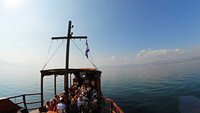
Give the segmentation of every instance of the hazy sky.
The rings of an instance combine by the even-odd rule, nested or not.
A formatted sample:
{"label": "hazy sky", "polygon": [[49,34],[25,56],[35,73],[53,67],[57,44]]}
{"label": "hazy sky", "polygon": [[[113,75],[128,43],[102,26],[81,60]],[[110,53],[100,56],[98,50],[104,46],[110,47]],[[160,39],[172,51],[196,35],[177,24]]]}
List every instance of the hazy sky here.
{"label": "hazy sky", "polygon": [[[200,0],[194,0],[190,1],[184,0],[0,0],[0,7],[0,64],[1,72],[5,71],[6,69],[21,70],[28,68],[35,69],[36,70],[41,69],[44,64],[48,49],[51,41],[50,38],[53,36],[63,36],[67,34],[68,21],[71,20],[74,26],[73,31],[75,35],[87,35],[93,58],[97,65],[122,64],[128,64],[143,63],[161,60],[165,60],[181,58],[184,56],[190,57],[199,56],[198,53],[200,45]],[[71,67],[86,66],[90,65],[85,58],[74,45],[75,44],[71,43]],[[50,67],[64,67],[65,48],[65,44],[64,44],[50,63]],[[84,52],[85,50],[85,40],[79,41],[78,39],[77,43]],[[53,44],[53,49],[50,54],[51,54],[62,41],[55,41]]]}

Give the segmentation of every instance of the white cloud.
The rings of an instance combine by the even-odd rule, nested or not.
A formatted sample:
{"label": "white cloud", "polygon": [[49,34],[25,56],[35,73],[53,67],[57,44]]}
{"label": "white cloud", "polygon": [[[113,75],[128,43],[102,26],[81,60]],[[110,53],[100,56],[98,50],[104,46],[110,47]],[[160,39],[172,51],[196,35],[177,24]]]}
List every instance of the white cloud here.
{"label": "white cloud", "polygon": [[113,56],[105,58],[96,59],[96,61],[98,64],[99,65],[113,65],[130,64],[143,64],[148,63],[161,61],[168,62],[177,62],[189,61],[194,60],[200,58],[200,52],[199,54],[200,48],[198,47],[195,48],[187,49],[174,48],[176,49],[143,49],[138,52],[135,56],[127,57],[128,56],[121,57]]}
{"label": "white cloud", "polygon": [[175,49],[149,49],[145,50],[147,49],[140,50],[137,54],[135,58],[136,61],[139,61],[143,63],[158,61],[163,60],[168,60],[175,59],[179,57],[180,57],[186,53],[186,50],[182,50],[177,48]]}
{"label": "white cloud", "polygon": [[136,56],[139,57],[171,57],[175,55],[181,55],[183,52],[183,50],[181,50],[177,48],[178,49],[156,49],[158,50],[154,49],[156,50],[150,49],[146,50],[144,49],[140,51],[139,52]]}

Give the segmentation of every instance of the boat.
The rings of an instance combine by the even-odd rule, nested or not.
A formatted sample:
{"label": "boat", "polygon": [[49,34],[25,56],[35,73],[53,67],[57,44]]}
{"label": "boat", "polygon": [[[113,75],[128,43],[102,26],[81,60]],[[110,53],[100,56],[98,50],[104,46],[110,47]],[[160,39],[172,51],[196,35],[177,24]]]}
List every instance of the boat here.
{"label": "boat", "polygon": [[[101,77],[102,71],[101,71],[97,68],[94,66],[96,68],[69,68],[69,60],[70,40],[73,39],[87,39],[87,36],[71,36],[74,34],[70,31],[73,27],[73,26],[71,21],[69,21],[68,29],[68,33],[66,37],[52,37],[52,40],[67,40],[66,53],[66,63],[65,68],[53,69],[43,69],[40,71],[41,75],[41,81],[40,85],[41,90],[39,93],[35,93],[23,94],[15,96],[1,98],[0,101],[0,113],[37,113],[41,112],[52,113],[76,113],[80,112],[89,113],[124,113],[122,109],[112,100],[103,96],[101,88]],[[54,76],[54,97],[46,101],[44,99],[44,78],[47,76]],[[56,92],[57,87],[57,83],[56,78],[59,76],[63,76],[64,81],[64,85],[63,92]],[[38,98],[33,101],[29,101],[28,98],[32,96],[39,96],[39,98]],[[57,108],[57,107],[59,103],[64,104],[66,108],[62,109]],[[80,102],[84,102],[84,105],[82,105],[78,106],[78,99]],[[29,105],[37,104],[39,106],[35,107],[31,107],[30,109]],[[52,105],[48,104],[53,101],[54,107],[56,109],[53,109]],[[17,100],[22,100],[20,101],[15,101]],[[86,109],[85,105],[87,105]],[[86,55],[87,57],[87,52]]]}

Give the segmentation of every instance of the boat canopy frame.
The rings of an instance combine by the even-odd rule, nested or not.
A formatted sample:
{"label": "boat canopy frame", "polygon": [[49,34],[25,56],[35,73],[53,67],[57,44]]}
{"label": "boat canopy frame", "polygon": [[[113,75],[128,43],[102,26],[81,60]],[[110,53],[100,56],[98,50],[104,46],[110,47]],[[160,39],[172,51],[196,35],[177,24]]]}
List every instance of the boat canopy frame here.
{"label": "boat canopy frame", "polygon": [[[56,77],[59,76],[70,77],[70,81],[71,80],[71,76],[73,73],[76,77],[79,76],[79,78],[81,74],[79,73],[85,73],[87,76],[89,73],[90,77],[95,78],[99,78],[100,81],[101,75],[102,72],[94,68],[77,68],[79,69],[72,68],[68,69],[62,68],[58,68],[60,69],[51,69],[43,70],[39,71],[41,72],[41,108],[44,104],[44,99],[43,94],[44,96],[43,83],[43,78],[46,76],[54,76],[54,95],[56,95]],[[69,72],[68,73],[68,74],[65,73]],[[92,75],[94,76],[91,76]],[[70,83],[71,85],[71,82]],[[101,88],[100,89],[101,91]]]}
{"label": "boat canopy frame", "polygon": [[65,75],[67,71],[68,73],[68,74],[84,72],[89,73],[97,74],[97,73],[101,74],[101,71],[97,70],[94,68],[81,68],[77,69],[73,68],[66,70],[65,68],[61,68],[59,69],[53,69],[41,70],[40,73],[41,71],[41,76],[44,77],[44,76],[59,75]]}

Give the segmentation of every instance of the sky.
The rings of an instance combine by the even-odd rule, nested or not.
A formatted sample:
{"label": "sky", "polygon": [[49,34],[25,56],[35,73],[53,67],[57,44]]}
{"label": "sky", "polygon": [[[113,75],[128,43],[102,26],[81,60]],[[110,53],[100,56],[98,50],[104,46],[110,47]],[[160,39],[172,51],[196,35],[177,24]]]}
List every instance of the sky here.
{"label": "sky", "polygon": [[[71,20],[74,27],[72,30],[74,36],[84,35],[88,37],[88,41],[90,49],[90,54],[97,66],[112,65],[137,64],[143,64],[151,62],[164,61],[170,61],[189,59],[193,59],[198,60],[200,47],[200,6],[200,1],[196,0],[188,1],[190,0],[114,0],[35,0],[0,0],[0,68],[0,72],[6,74],[12,73],[15,71],[20,73],[40,71],[47,59],[47,55],[52,36],[66,36],[67,33],[68,21]],[[76,47],[72,41],[71,43],[70,56],[70,67],[83,67],[92,66],[87,60],[85,56]],[[65,66],[65,43],[64,43],[49,63],[46,68],[57,68]],[[62,42],[62,39],[58,41],[53,41],[50,52],[48,57],[50,57],[56,49]],[[75,42],[84,53],[85,50],[85,40],[76,40]]]}

